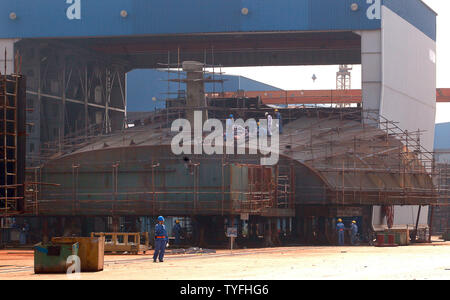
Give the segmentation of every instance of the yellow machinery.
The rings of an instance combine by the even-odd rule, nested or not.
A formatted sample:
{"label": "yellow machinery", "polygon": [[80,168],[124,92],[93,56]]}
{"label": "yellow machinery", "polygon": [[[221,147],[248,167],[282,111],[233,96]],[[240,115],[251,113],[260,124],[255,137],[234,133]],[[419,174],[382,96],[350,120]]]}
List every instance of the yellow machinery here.
{"label": "yellow machinery", "polygon": [[[111,253],[120,253],[137,254],[140,252],[146,253],[150,249],[149,240],[149,236],[148,232],[140,233],[116,233],[118,232],[110,233],[96,232],[98,233],[91,232],[91,237],[105,237],[104,251]],[[141,235],[143,238],[143,244],[141,244]]]}

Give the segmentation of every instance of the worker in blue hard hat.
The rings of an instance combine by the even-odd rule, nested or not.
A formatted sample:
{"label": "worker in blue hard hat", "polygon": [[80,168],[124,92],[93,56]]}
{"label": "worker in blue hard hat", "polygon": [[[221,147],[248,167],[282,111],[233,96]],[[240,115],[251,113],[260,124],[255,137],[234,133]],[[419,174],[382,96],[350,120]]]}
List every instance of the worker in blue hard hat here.
{"label": "worker in blue hard hat", "polygon": [[168,244],[168,236],[167,231],[164,224],[164,217],[160,216],[158,218],[158,224],[156,224],[155,229],[155,249],[153,257],[153,262],[156,262],[157,258],[159,258],[159,262],[163,262],[166,245]]}
{"label": "worker in blue hard hat", "polygon": [[339,246],[343,246],[344,244],[344,240],[345,226],[342,221],[343,220],[339,218],[337,223],[336,228],[338,235],[338,242]]}
{"label": "worker in blue hard hat", "polygon": [[351,241],[352,245],[356,245],[357,243],[357,239],[358,229],[357,222],[354,220],[353,219],[351,226]]}
{"label": "worker in blue hard hat", "polygon": [[233,114],[230,114],[228,119],[226,119],[226,126],[225,131],[226,129],[226,135],[225,133],[226,140],[233,140],[234,138],[234,118]]}

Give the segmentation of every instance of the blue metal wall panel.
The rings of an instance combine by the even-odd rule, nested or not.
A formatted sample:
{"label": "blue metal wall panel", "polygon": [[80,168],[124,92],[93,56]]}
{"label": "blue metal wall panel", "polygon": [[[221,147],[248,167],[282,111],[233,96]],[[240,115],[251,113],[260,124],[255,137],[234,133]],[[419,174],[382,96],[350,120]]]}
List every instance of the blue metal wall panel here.
{"label": "blue metal wall panel", "polygon": [[[275,31],[298,30],[309,30],[310,18],[309,12],[310,2],[309,0],[283,0],[279,1],[267,0],[242,0],[242,8],[246,7],[249,11],[248,16],[241,16],[242,26],[241,30],[246,31]],[[317,2],[324,2],[321,0]]]}
{"label": "blue metal wall panel", "polygon": [[440,124],[436,124],[435,129],[435,141],[434,146],[435,150],[446,150],[450,149],[450,123],[442,123]]}
{"label": "blue metal wall panel", "polygon": [[[41,0],[37,1],[23,0],[0,0],[0,38],[61,37],[122,36],[138,35],[188,33],[247,32],[260,31],[359,30],[379,29],[381,25],[380,20],[368,20],[366,13],[371,4],[364,0],[165,0]],[[419,0],[384,0],[384,4],[402,16],[430,36],[435,36],[435,15]],[[80,1],[81,20],[69,20],[66,13],[72,2]],[[353,2],[359,4],[359,10],[354,12],[349,8]],[[128,18],[121,18],[120,10],[127,10]],[[16,13],[17,19],[11,20],[8,15],[12,12]],[[240,10],[245,7],[249,10],[248,15],[243,15]]]}
{"label": "blue metal wall panel", "polygon": [[[353,0],[363,5],[361,10],[353,14],[358,15],[348,18],[350,0],[240,0],[133,0],[129,1],[117,0],[67,0],[71,1],[81,1],[81,20],[69,20],[65,14],[71,4],[67,4],[65,0],[41,0],[37,1],[21,0],[0,0],[1,9],[0,16],[0,37],[4,38],[98,36],[111,36],[184,33],[258,31],[297,30],[301,31],[342,29],[351,30],[380,28],[379,20],[369,20],[365,17],[364,0]],[[127,18],[123,18],[119,15],[121,10],[125,10],[129,13]],[[12,20],[8,17],[10,12],[14,12],[18,15],[16,20]],[[249,10],[249,15],[243,15],[240,10],[246,6]]]}
{"label": "blue metal wall panel", "polygon": [[[240,0],[133,0],[129,1],[119,0],[67,0],[71,1],[81,1],[81,19],[68,20],[66,13],[71,4],[67,4],[65,0],[41,0],[37,1],[21,0],[0,0],[0,4],[3,8],[0,13],[0,37],[4,38],[13,37],[23,38],[32,37],[73,37],[96,36],[124,36],[131,35],[218,32],[239,31],[240,9]],[[9,16],[10,12],[16,12],[17,20],[10,20]],[[119,15],[122,10],[127,10],[128,18],[123,18]]]}
{"label": "blue metal wall panel", "polygon": [[[350,29],[357,30],[357,28],[364,30],[379,29],[381,26],[381,21],[376,19],[372,20],[368,19],[366,12],[370,4],[367,4],[366,0],[324,0],[320,1],[311,1],[310,6],[310,30],[323,30],[328,28],[330,30],[346,30]],[[350,9],[353,3],[358,4],[359,9],[355,12]]]}

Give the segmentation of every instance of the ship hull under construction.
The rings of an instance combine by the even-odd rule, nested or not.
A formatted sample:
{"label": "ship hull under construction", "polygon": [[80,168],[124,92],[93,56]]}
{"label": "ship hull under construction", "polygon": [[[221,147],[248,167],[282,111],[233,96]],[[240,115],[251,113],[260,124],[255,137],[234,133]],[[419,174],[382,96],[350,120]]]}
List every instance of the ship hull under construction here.
{"label": "ship hull under construction", "polygon": [[[362,111],[358,109],[287,109],[282,111],[286,120],[293,119],[285,127],[280,139],[278,165],[262,167],[259,155],[176,155],[172,153],[170,143],[174,135],[166,128],[156,128],[150,125],[137,127],[106,137],[99,137],[74,151],[50,160],[30,176],[36,176],[35,181],[47,183],[33,188],[40,191],[27,202],[30,215],[38,216],[39,224],[48,234],[48,220],[72,225],[65,227],[85,235],[92,231],[118,231],[122,220],[128,220],[132,227],[127,230],[139,230],[139,221],[152,223],[158,215],[171,216],[188,220],[191,233],[189,242],[204,245],[225,243],[226,227],[238,226],[239,242],[246,243],[257,241],[262,245],[275,245],[284,242],[297,242],[330,244],[336,242],[335,227],[337,217],[358,221],[364,234],[375,230],[373,216],[375,206],[380,208],[387,228],[397,225],[389,213],[396,207],[428,206],[436,201],[435,189],[428,171],[425,153],[414,152],[417,145],[405,145],[402,141],[403,133],[394,134],[394,124],[386,122],[384,131],[378,123],[365,124],[361,119]],[[263,115],[263,111],[252,113]]]}

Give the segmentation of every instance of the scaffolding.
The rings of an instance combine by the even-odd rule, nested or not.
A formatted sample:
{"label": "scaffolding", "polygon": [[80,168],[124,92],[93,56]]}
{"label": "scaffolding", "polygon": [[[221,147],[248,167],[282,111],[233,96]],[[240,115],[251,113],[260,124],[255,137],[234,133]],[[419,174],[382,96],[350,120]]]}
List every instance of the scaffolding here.
{"label": "scaffolding", "polygon": [[410,132],[403,130],[394,122],[384,118],[374,111],[346,110],[335,110],[334,114],[327,116],[325,112],[316,111],[318,121],[311,121],[304,126],[300,120],[297,126],[286,126],[285,135],[294,137],[288,143],[282,141],[280,147],[288,146],[290,155],[296,160],[301,162],[320,173],[330,184],[334,192],[329,193],[337,204],[359,203],[387,205],[391,202],[400,205],[412,202],[434,203],[437,198],[437,192],[430,179],[435,175],[433,154],[425,149],[420,142],[420,136],[423,132]]}
{"label": "scaffolding", "polygon": [[[167,63],[157,63],[160,67],[160,71],[167,73],[167,89],[166,96],[164,99],[166,105],[165,109],[158,113],[166,113],[166,127],[170,127],[170,122],[173,117],[180,118],[184,116],[186,111],[187,99],[186,87],[182,90],[182,85],[192,84],[192,83],[201,81],[205,89],[205,84],[212,84],[212,95],[217,95],[224,94],[224,83],[226,80],[222,78],[224,74],[222,71],[223,65],[215,65],[214,47],[209,50],[204,49],[204,58],[201,72],[202,74],[201,78],[188,78],[187,72],[183,70],[183,63],[180,59],[181,55],[180,48],[177,48],[177,62],[173,63],[170,59],[171,55],[170,51],[167,52]],[[205,106],[194,107],[190,106],[191,109],[205,110],[209,109],[208,101],[205,96]],[[171,84],[177,84],[177,89],[174,93]],[[216,84],[220,84],[220,89],[216,90]],[[198,72],[190,72],[194,74]]]}
{"label": "scaffolding", "polygon": [[450,235],[450,222],[449,224],[450,216],[450,163],[447,161],[442,161],[437,163],[436,164],[436,178],[435,180],[438,187],[439,193],[439,197],[438,202],[433,209],[433,213],[431,221],[432,224],[433,234],[447,236],[447,240]]}
{"label": "scaffolding", "polygon": [[[40,187],[46,191],[35,197],[34,213],[50,213],[58,205],[67,199],[72,199],[75,214],[79,213],[80,201],[86,206],[85,210],[95,211],[96,204],[106,214],[117,214],[143,210],[156,213],[163,208],[172,213],[209,213],[218,212],[222,214],[254,212],[259,213],[268,209],[294,209],[295,205],[322,203],[341,206],[358,205],[382,205],[387,215],[391,214],[393,205],[431,205],[437,203],[438,193],[432,179],[436,172],[433,154],[421,146],[421,131],[411,132],[403,130],[394,122],[379,115],[378,111],[370,111],[355,107],[288,107],[279,109],[285,124],[278,151],[286,162],[267,169],[256,166],[257,157],[224,155],[217,157],[202,155],[193,158],[185,157],[185,165],[193,181],[178,185],[180,177],[174,180],[175,188],[161,186],[170,172],[162,165],[183,164],[165,151],[159,152],[162,147],[169,147],[174,134],[169,129],[171,121],[186,115],[186,104],[180,96],[181,84],[192,82],[181,71],[180,61],[173,65],[168,60],[167,64],[161,64],[168,73],[168,94],[170,95],[170,82],[178,83],[177,97],[167,102],[167,108],[153,114],[139,126],[113,134],[71,139],[53,147],[60,150],[56,158],[62,158],[55,166],[51,159],[45,166],[47,175],[55,168],[57,174],[73,174],[65,179],[64,186],[55,189]],[[274,108],[261,104],[260,99],[221,99],[216,95],[207,104],[197,107],[189,106],[189,110],[207,110],[213,113],[215,118],[225,120],[231,112],[237,117],[263,119],[266,112],[271,112]],[[89,162],[62,155],[73,153],[89,159],[85,154],[94,150],[121,148],[143,146],[150,147],[145,157],[138,157],[135,151],[124,161],[118,162],[114,156],[120,151],[110,151],[108,155]],[[136,174],[147,170],[140,170],[142,166],[151,166],[151,183],[130,191],[125,184],[122,191],[119,187]],[[90,191],[88,186],[80,188],[79,182],[90,183],[84,176],[94,176],[98,173],[112,174],[113,187],[111,193],[107,182],[91,188],[105,190],[96,192]],[[202,189],[208,180],[202,173],[204,165],[217,167],[221,165],[221,185],[215,183],[214,190]],[[241,182],[230,184],[226,168],[238,164],[246,168],[248,175],[241,175]],[[203,68],[191,72],[203,74],[195,81],[202,82],[223,83],[218,74],[205,72],[208,67],[205,60]],[[295,170],[307,168],[311,177],[317,176],[322,181],[308,184],[296,181]],[[151,151],[163,153],[146,159]],[[54,177],[43,181],[54,182],[62,179]],[[161,176],[160,184],[155,184],[155,176]],[[125,167],[126,176],[119,176]],[[186,204],[179,199],[189,199]],[[247,183],[245,187],[238,185],[243,182]],[[169,74],[176,74],[176,78],[171,78]],[[314,203],[314,199],[326,199]],[[81,189],[88,189],[84,194]]]}
{"label": "scaffolding", "polygon": [[[19,149],[19,140],[22,134],[19,122],[20,113],[19,109],[24,109],[24,107],[19,107],[19,87],[21,76],[17,74],[8,75],[0,73],[0,97],[1,101],[0,112],[0,130],[1,134],[0,149],[0,162],[1,166],[0,183],[0,216],[8,216],[16,214],[22,210],[23,194],[23,179],[21,169],[24,162],[20,161],[21,157],[20,153],[25,149]],[[18,61],[16,56],[16,70],[18,69],[17,62]]]}
{"label": "scaffolding", "polygon": [[[41,179],[47,182],[60,183],[61,186],[43,186],[30,189],[34,194],[29,206],[34,214],[49,214],[69,198],[76,209],[81,202],[85,212],[94,213],[98,207],[97,214],[119,214],[143,210],[156,213],[162,208],[173,214],[182,212],[191,214],[212,213],[226,214],[235,213],[263,213],[269,209],[292,209],[297,205],[311,205],[318,196],[325,195],[328,204],[341,206],[362,205],[383,205],[388,213],[393,205],[434,205],[438,200],[438,187],[431,181],[436,172],[432,155],[420,145],[420,136],[423,132],[409,132],[401,130],[396,123],[383,118],[376,113],[354,108],[338,109],[297,109],[281,110],[287,123],[280,141],[280,153],[284,162],[266,170],[255,163],[255,157],[245,156],[232,157],[225,155],[218,157],[198,156],[186,159],[185,165],[194,185],[178,185],[172,189],[160,185],[165,175],[171,172],[167,166],[174,163],[174,158],[167,154],[138,159],[133,149],[133,158],[121,161],[119,166],[113,156],[100,156],[99,160],[91,161],[64,159],[43,166],[47,175],[52,172],[52,165],[60,169],[55,174],[73,173],[67,182],[57,182],[57,177]],[[91,144],[81,146],[73,154],[80,154],[96,150],[141,146],[152,146],[156,150],[169,144],[173,136],[167,129],[150,125],[132,128],[123,132],[93,139]],[[86,186],[80,186],[81,181],[88,184],[90,171],[94,177],[99,173],[114,174],[112,192],[105,186],[103,191],[93,192]],[[215,190],[201,188],[207,183],[201,181],[206,170],[200,167],[210,164],[211,160],[221,166],[218,172],[219,182]],[[235,164],[246,167],[248,175],[239,177],[249,183],[246,187],[230,188],[228,168]],[[324,185],[304,184],[296,179],[296,171],[304,165],[323,180]],[[147,172],[151,182],[142,190],[129,191],[126,182],[142,171]],[[263,116],[268,107],[251,109],[252,113]],[[36,174],[34,181],[41,181],[40,169],[32,171]],[[148,166],[140,172],[140,166]],[[180,202],[177,198],[189,199]],[[63,171],[67,163],[67,171]]]}
{"label": "scaffolding", "polygon": [[339,70],[336,74],[336,90],[350,90],[351,88],[351,72],[349,72],[353,69],[347,65],[339,65]]}

